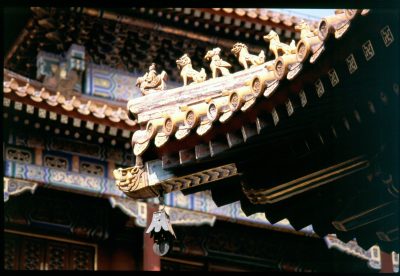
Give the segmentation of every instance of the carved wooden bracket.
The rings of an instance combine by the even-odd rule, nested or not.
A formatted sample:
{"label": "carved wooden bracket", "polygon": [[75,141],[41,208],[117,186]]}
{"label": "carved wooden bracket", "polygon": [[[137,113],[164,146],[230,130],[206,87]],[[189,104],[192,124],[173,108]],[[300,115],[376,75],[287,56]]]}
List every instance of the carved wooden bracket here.
{"label": "carved wooden bracket", "polygon": [[127,193],[141,189],[147,186],[147,176],[143,167],[139,166],[133,166],[135,167],[131,167],[124,169],[120,168],[113,171],[113,174],[116,180],[116,184],[120,190],[124,191],[123,192]]}
{"label": "carved wooden bracket", "polygon": [[38,184],[37,183],[33,183],[29,181],[26,181],[12,178],[4,177],[3,179],[4,187],[3,191],[4,195],[4,202],[8,201],[10,195],[18,195],[26,191],[30,191],[33,194],[38,186]]}
{"label": "carved wooden bracket", "polygon": [[147,162],[145,167],[141,167],[137,166],[124,169],[119,168],[113,172],[116,180],[116,185],[127,195],[132,198],[139,199],[149,198],[158,196],[162,193],[168,193],[176,191],[188,189],[197,186],[236,176],[238,175],[237,169],[235,164],[229,164],[198,172],[188,175],[176,177],[169,173],[151,166],[151,162]]}

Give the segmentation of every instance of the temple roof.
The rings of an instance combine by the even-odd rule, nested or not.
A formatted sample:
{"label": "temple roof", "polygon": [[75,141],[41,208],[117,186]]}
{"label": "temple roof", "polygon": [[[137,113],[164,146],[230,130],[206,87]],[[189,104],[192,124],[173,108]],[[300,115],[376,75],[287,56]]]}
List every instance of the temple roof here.
{"label": "temple roof", "polygon": [[[280,17],[273,20],[264,10],[228,9],[138,9],[119,14],[112,10],[80,9],[65,10],[35,8],[35,15],[6,59],[6,67],[3,84],[4,96],[3,105],[31,113],[35,107],[39,116],[59,117],[61,125],[70,118],[86,120],[86,128],[94,129],[93,122],[110,129],[118,128],[126,139],[133,130],[132,143],[137,158],[135,167],[113,171],[118,187],[129,196],[135,198],[148,198],[175,191],[181,191],[187,194],[210,188],[214,202],[219,206],[238,201],[246,215],[262,212],[272,224],[287,217],[296,230],[312,224],[319,236],[336,232],[341,240],[348,241],[354,238],[366,249],[378,240],[391,251],[396,245],[392,242],[398,238],[397,220],[398,204],[392,197],[398,197],[398,175],[394,173],[394,154],[396,135],[387,135],[394,123],[387,118],[388,111],[395,111],[393,98],[399,94],[395,63],[398,27],[394,26],[392,17],[380,18],[380,14],[367,10],[341,10],[319,22],[316,30],[312,28],[297,41],[296,51],[273,59],[272,54],[266,52],[267,62],[244,71],[230,52],[236,36],[247,43],[250,52],[260,52],[269,46],[260,38],[273,28],[281,28],[282,41],[288,47],[295,26],[301,26],[297,19]],[[152,61],[157,61],[175,81],[180,78],[175,62],[184,52],[188,52],[195,70],[210,66],[202,60],[207,48],[221,46],[221,58],[232,64],[232,74],[203,82],[152,93],[128,102],[128,111],[123,110],[127,105],[79,94],[59,95],[33,79],[36,49],[63,53],[74,39],[88,47],[88,60],[122,69],[145,71]],[[221,22],[220,15],[244,19],[237,27],[240,35],[224,30],[230,23]],[[197,21],[206,30],[206,23],[212,35],[191,32]],[[156,15],[163,18],[163,24],[156,24],[149,19]],[[281,25],[261,25],[263,20]],[[364,122],[372,123],[375,131],[371,131]],[[395,69],[381,72],[388,64]],[[385,138],[381,145],[380,135]]]}
{"label": "temple roof", "polygon": [[[272,28],[282,33],[282,39],[289,40],[295,37],[294,24],[298,22],[299,18],[261,9],[224,9],[220,10],[199,8],[177,8],[165,9],[143,8],[119,9],[67,8],[54,8],[32,7],[27,23],[5,58],[5,68],[33,79],[36,71],[36,56],[39,51],[44,51],[62,55],[72,43],[80,44],[86,48],[86,61],[109,66],[131,72],[145,72],[151,62],[155,62],[168,73],[170,80],[179,81],[175,60],[181,56],[184,51],[190,54],[194,65],[206,65],[203,56],[208,48],[218,46],[227,50],[237,41],[245,42],[255,50],[260,49],[265,46],[261,36]],[[240,68],[234,61],[232,57],[223,52],[223,57],[232,63],[236,71]],[[316,23],[311,21],[311,25]]]}
{"label": "temple roof", "polygon": [[[324,51],[327,43],[332,43],[329,39],[331,33],[336,40],[341,38],[350,27],[353,14],[345,11],[322,20],[319,26],[319,33],[315,32],[309,37],[305,37],[297,42],[297,50],[295,54],[284,55],[275,60],[271,60],[261,65],[225,76],[188,86],[184,86],[134,99],[128,102],[129,112],[147,129],[137,130],[133,137],[135,155],[142,155],[146,150],[154,145],[165,154],[171,153],[178,148],[177,143],[181,143],[186,148],[193,147],[201,141],[207,142],[217,135],[225,132],[227,136],[238,126],[244,126],[249,112],[254,116],[261,111],[259,102],[264,98],[265,106],[272,116],[273,123],[277,124],[279,119],[276,109],[278,95],[279,87],[289,81],[294,85],[298,85],[309,74],[315,74],[302,69],[310,64],[314,64]],[[261,129],[261,119],[257,118],[257,134]],[[247,135],[244,130],[243,141],[247,140]],[[289,108],[293,103],[288,100],[287,104]],[[361,14],[368,14],[364,10]],[[336,74],[334,71],[328,74]]]}
{"label": "temple roof", "polygon": [[214,79],[147,95],[128,102],[128,109],[142,127],[133,134],[134,153],[139,161],[134,167],[114,170],[117,186],[129,196],[135,198],[148,198],[179,190],[186,194],[209,189],[218,207],[238,200],[247,216],[262,211],[272,224],[286,217],[296,230],[311,224],[320,237],[334,232],[344,242],[354,238],[365,249],[377,243],[387,250],[397,250],[398,228],[396,228],[398,209],[398,176],[395,150],[399,136],[391,132],[397,123],[398,103],[398,56],[396,34],[398,30],[393,14],[366,10],[346,10],[321,20],[317,32],[311,31],[297,42],[296,53],[287,53],[257,66]]}
{"label": "temple roof", "polygon": [[[276,24],[282,24],[288,27],[292,27],[297,24],[304,19],[297,16],[278,12],[269,10],[264,8],[251,8],[253,9],[245,8],[213,8],[212,10],[226,14],[236,15],[242,17],[246,18],[248,20],[254,19],[258,19],[264,21],[269,21]],[[317,27],[317,21],[307,20],[309,25],[313,25],[313,27]]]}
{"label": "temple roof", "polygon": [[42,83],[25,77],[5,69],[4,70],[3,76],[4,80],[3,83],[4,101],[10,100],[38,108],[44,109],[47,111],[70,116],[72,118],[76,118],[122,129],[135,129],[137,124],[134,120],[129,119],[125,107],[121,103],[102,100],[96,97],[92,97],[76,93],[75,95],[65,96],[57,92],[46,89]]}

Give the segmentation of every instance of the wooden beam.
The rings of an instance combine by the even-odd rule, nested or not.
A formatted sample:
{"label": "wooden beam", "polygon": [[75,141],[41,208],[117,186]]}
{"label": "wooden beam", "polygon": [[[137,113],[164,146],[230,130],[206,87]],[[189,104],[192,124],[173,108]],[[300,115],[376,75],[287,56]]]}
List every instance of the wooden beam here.
{"label": "wooden beam", "polygon": [[256,118],[256,129],[258,134],[260,134],[262,130],[263,130],[269,126],[271,124],[269,124],[267,119],[260,116]]}
{"label": "wooden beam", "polygon": [[[342,214],[338,217],[332,222],[335,228],[341,231],[349,231],[363,226],[375,222],[377,222],[389,216],[393,216],[394,212],[397,208],[395,200],[390,202],[376,203],[373,205],[365,203],[357,208],[360,210],[351,211],[346,214]],[[361,202],[363,200],[358,200]]]}
{"label": "wooden beam", "polygon": [[162,156],[162,167],[163,169],[167,169],[179,165],[179,157],[176,153],[176,155],[172,154],[166,154]]}
{"label": "wooden beam", "polygon": [[197,160],[200,159],[207,157],[209,157],[211,155],[209,146],[206,144],[199,144],[195,146],[195,157]]}
{"label": "wooden beam", "polygon": [[392,273],[394,272],[392,258],[392,254],[389,254],[380,250],[381,258],[381,268],[380,273]]}
{"label": "wooden beam", "polygon": [[226,134],[226,136],[229,148],[231,148],[242,143],[243,143],[243,141],[242,137],[238,133],[230,132]]}
{"label": "wooden beam", "polygon": [[251,137],[255,136],[257,133],[256,126],[254,126],[250,124],[244,124],[241,128],[241,130],[244,142],[245,142]]}
{"label": "wooden beam", "polygon": [[275,127],[279,122],[279,116],[277,111],[274,107],[272,111],[271,110],[271,114]]}
{"label": "wooden beam", "polygon": [[217,141],[209,141],[209,146],[211,154],[211,157],[215,156],[215,155],[228,149],[229,147],[227,143],[225,143]]}
{"label": "wooden beam", "polygon": [[292,101],[289,98],[285,103],[285,105],[288,116],[291,116],[294,112],[295,111],[294,108]]}
{"label": "wooden beam", "polygon": [[195,161],[195,154],[193,149],[187,149],[185,150],[180,150],[179,153],[179,160],[180,164],[186,164]]}
{"label": "wooden beam", "polygon": [[[294,196],[295,195],[311,190],[323,185],[330,183],[346,176],[367,168],[371,165],[365,156],[359,156],[340,163],[293,180],[276,186],[272,188],[256,190],[252,189],[244,189],[245,194],[253,204],[264,204],[269,203],[269,204],[281,201]],[[338,221],[339,226],[342,225],[342,221]]]}

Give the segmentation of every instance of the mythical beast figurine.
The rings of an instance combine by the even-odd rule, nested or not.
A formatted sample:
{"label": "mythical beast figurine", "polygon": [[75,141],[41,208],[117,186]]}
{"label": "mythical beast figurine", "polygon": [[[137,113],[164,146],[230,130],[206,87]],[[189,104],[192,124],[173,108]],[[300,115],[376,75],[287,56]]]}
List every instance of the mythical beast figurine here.
{"label": "mythical beast figurine", "polygon": [[311,29],[307,22],[306,22],[303,20],[301,20],[299,24],[295,26],[295,30],[300,31],[300,37],[301,39],[306,38],[310,38],[318,35],[318,31],[316,28],[313,32]]}
{"label": "mythical beast figurine", "polygon": [[258,56],[250,54],[248,51],[248,47],[244,44],[239,42],[234,44],[232,50],[231,48],[231,52],[238,58],[240,64],[246,69],[248,69],[248,65],[250,64],[250,66],[255,66],[263,64],[265,61],[265,55],[263,50],[261,50]]}
{"label": "mythical beast figurine", "polygon": [[184,54],[182,57],[177,60],[176,61],[178,67],[181,71],[182,72],[180,74],[182,78],[185,86],[188,84],[188,80],[191,80],[196,83],[200,83],[206,80],[206,74],[204,68],[201,68],[200,72],[197,71],[192,68],[191,59],[186,55],[188,54]]}
{"label": "mythical beast figurine", "polygon": [[279,36],[275,31],[271,30],[269,34],[263,37],[266,42],[270,41],[269,46],[269,50],[274,53],[276,60],[279,56],[279,52],[283,53],[284,54],[296,54],[296,47],[295,42],[293,39],[290,44],[290,45],[280,42]]}
{"label": "mythical beast figurine", "polygon": [[152,63],[149,68],[149,72],[146,73],[143,77],[139,77],[136,82],[136,87],[137,85],[140,89],[143,95],[147,95],[150,92],[154,90],[154,91],[163,90],[166,88],[165,82],[167,79],[167,73],[163,70],[161,74],[157,75],[155,63]]}
{"label": "mythical beast figurine", "polygon": [[215,48],[212,50],[208,51],[204,58],[208,61],[209,60],[211,59],[210,67],[212,72],[212,78],[216,78],[219,72],[222,76],[229,75],[230,73],[228,68],[232,67],[230,66],[232,65],[227,62],[223,61],[220,57],[219,54],[221,50],[220,48]]}

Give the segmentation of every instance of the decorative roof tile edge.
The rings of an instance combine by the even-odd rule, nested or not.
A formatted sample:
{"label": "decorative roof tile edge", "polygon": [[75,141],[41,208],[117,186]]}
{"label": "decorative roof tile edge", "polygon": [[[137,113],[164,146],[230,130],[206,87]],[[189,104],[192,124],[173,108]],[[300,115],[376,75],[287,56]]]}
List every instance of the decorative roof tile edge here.
{"label": "decorative roof tile edge", "polygon": [[[200,136],[204,135],[212,128],[213,122],[219,120],[222,124],[229,120],[237,110],[245,111],[255,104],[256,100],[262,96],[268,98],[276,91],[280,81],[286,78],[290,81],[299,74],[304,63],[309,59],[310,64],[315,62],[324,50],[324,43],[332,34],[337,39],[341,38],[348,29],[351,21],[359,14],[363,15],[369,14],[359,10],[350,10],[324,18],[319,22],[319,32],[311,32],[308,26],[303,22],[296,27],[301,31],[301,38],[297,45],[295,52],[289,49],[283,50],[286,54],[279,56],[274,60],[233,74],[191,85],[173,89],[162,94],[158,93],[152,93],[137,99],[130,100],[127,105],[130,113],[135,117],[145,114],[148,119],[137,119],[143,128],[133,133],[132,142],[137,161],[140,165],[131,168],[114,170],[114,175],[117,186],[125,192],[129,197],[136,198],[158,197],[161,193],[173,191],[172,186],[179,190],[185,188],[185,185],[165,185],[165,181],[161,180],[156,183],[150,184],[147,178],[146,168],[142,166],[141,155],[148,149],[153,138],[156,147],[164,146],[173,135],[178,140],[185,138],[195,131]],[[228,83],[235,86],[230,89],[222,89],[217,86],[221,84]],[[291,46],[270,43],[270,50],[275,51],[274,47],[289,47]],[[272,41],[275,33],[271,32],[266,38]],[[204,88],[209,86],[215,89],[210,93]],[[243,82],[238,84],[232,84],[233,80]],[[215,154],[211,151],[211,157]],[[172,180],[178,180],[173,176]]]}
{"label": "decorative roof tile edge", "polygon": [[[210,131],[214,122],[218,120],[222,123],[227,122],[238,110],[245,111],[253,106],[261,95],[268,98],[275,92],[279,85],[279,81],[285,78],[291,80],[299,74],[304,63],[308,60],[314,64],[324,50],[324,43],[330,35],[334,35],[337,40],[348,30],[351,21],[359,14],[368,14],[359,10],[346,10],[341,13],[323,18],[319,24],[318,33],[312,32],[301,23],[298,28],[301,32],[301,40],[297,43],[296,50],[261,65],[226,76],[188,86],[166,90],[164,94],[156,93],[128,101],[127,107],[133,117],[137,117],[140,124],[146,124],[145,129],[137,130],[132,137],[135,155],[140,156],[149,148],[152,139],[156,147],[163,147],[174,136],[178,141],[195,132],[201,137]],[[241,77],[242,83],[231,89],[203,92],[207,86],[214,88],[220,84],[232,82],[235,75],[235,80]],[[270,43],[270,51],[276,51],[276,47],[286,47],[276,44]],[[200,97],[194,103],[193,100],[196,95]],[[166,96],[173,102],[167,104]],[[180,108],[175,107],[178,103]],[[160,102],[159,107],[156,102]]]}
{"label": "decorative roof tile edge", "polygon": [[[282,24],[288,27],[290,27],[296,24],[305,19],[306,18],[299,18],[301,17],[283,13],[269,10],[265,9],[254,9],[232,8],[213,8],[211,9],[207,9],[214,13],[223,13],[227,15],[236,15],[240,17],[244,17],[252,20],[257,19],[262,22],[271,21],[276,24]],[[315,27],[317,27],[318,22],[316,21],[307,19],[308,23]]]}
{"label": "decorative roof tile edge", "polygon": [[[69,112],[76,112],[76,115],[82,115],[89,120],[94,117],[108,125],[114,125],[121,122],[120,126],[126,129],[136,128],[137,123],[129,118],[126,110],[121,106],[105,104],[104,102],[91,99],[87,99],[82,95],[75,95],[70,98],[67,98],[59,93],[52,93],[45,88],[44,88],[42,83],[28,79],[13,72],[6,69],[4,69],[3,94],[5,98],[9,98],[20,99],[28,104],[38,105],[34,103],[44,103],[48,108],[60,107],[70,115],[78,118]],[[14,94],[18,97],[13,97]]]}

